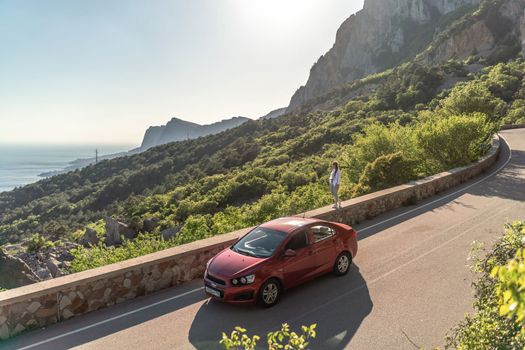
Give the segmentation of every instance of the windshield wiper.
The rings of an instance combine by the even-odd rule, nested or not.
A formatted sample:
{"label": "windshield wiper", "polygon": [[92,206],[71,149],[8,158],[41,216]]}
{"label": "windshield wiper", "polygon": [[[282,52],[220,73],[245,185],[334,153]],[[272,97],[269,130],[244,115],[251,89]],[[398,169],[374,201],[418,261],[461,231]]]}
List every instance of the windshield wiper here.
{"label": "windshield wiper", "polygon": [[249,251],[242,250],[237,248],[236,252],[240,253],[244,255],[255,257],[258,257],[255,254]]}

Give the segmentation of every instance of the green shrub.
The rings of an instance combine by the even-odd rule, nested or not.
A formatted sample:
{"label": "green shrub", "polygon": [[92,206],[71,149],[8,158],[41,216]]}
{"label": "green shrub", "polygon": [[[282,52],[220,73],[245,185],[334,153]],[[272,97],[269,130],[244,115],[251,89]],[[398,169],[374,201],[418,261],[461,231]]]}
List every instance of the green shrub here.
{"label": "green shrub", "polygon": [[525,335],[525,250],[521,249],[517,251],[515,258],[510,261],[505,266],[495,266],[491,273],[492,278],[497,278],[497,283],[496,292],[500,306],[499,311],[501,316],[506,316],[511,319],[515,319],[516,323],[521,329],[522,335]]}
{"label": "green shrub", "polygon": [[411,147],[406,144],[412,140],[407,134],[408,129],[397,124],[386,126],[375,123],[364,128],[363,133],[355,138],[354,144],[350,147],[346,153],[345,161],[345,165],[351,182],[357,183],[363,171],[367,165],[373,162],[380,157],[398,152]]}
{"label": "green shrub", "polygon": [[191,242],[197,240],[206,238],[211,237],[211,233],[210,226],[206,217],[201,215],[196,215],[194,216],[190,216],[186,221],[184,225],[180,231],[177,235],[175,239],[175,244],[183,244]]}
{"label": "green shrub", "polygon": [[56,244],[46,239],[44,236],[37,233],[37,234],[32,235],[27,242],[27,252],[37,252],[41,250],[42,249],[46,249],[53,248]]}
{"label": "green shrub", "polygon": [[82,246],[72,249],[71,253],[73,257],[70,268],[72,272],[78,272],[110,264],[141,256],[169,248],[177,244],[172,240],[164,240],[159,235],[151,234],[140,234],[133,240],[124,240],[122,246],[117,246],[107,247],[101,242],[97,245],[90,248],[86,248]]}
{"label": "green shrub", "polygon": [[514,100],[508,111],[506,116],[502,119],[502,124],[525,124],[525,100],[523,99],[516,99],[518,100]]}
{"label": "green shrub", "polygon": [[387,127],[379,124],[372,124],[364,129],[364,134],[357,137],[353,146],[348,149],[345,160],[350,177],[350,182],[355,182],[356,186],[352,189],[352,196],[356,196],[395,185],[456,167],[465,165],[475,161],[488,150],[491,144],[492,136],[496,130],[496,124],[490,121],[482,114],[442,116],[440,113],[425,111],[420,113],[419,122],[411,125],[403,126],[396,124]]}
{"label": "green shrub", "polygon": [[427,164],[426,174],[447,170],[452,168],[465,165],[475,161],[483,154],[487,151],[490,146],[493,134],[496,130],[496,124],[491,122],[482,113],[475,113],[468,115],[456,115],[436,119],[422,124],[417,127],[415,133],[417,141],[418,149],[423,153],[419,155],[422,164]]}
{"label": "green shrub", "polygon": [[474,313],[466,316],[464,320],[455,327],[447,338],[446,347],[458,349],[521,349],[525,347],[525,336],[523,318],[523,301],[525,297],[523,274],[523,248],[525,244],[525,221],[520,221],[506,226],[506,233],[483,258],[474,258],[473,270],[479,274],[479,278],[473,285],[475,290]]}
{"label": "green shrub", "polygon": [[398,152],[378,157],[374,162],[368,164],[365,168],[360,178],[358,183],[353,190],[352,196],[356,197],[367,193],[402,184],[411,180],[415,177],[413,161],[408,160],[403,156],[402,152]]}
{"label": "green shrub", "polygon": [[485,84],[478,82],[471,81],[466,83],[460,84],[453,88],[448,97],[443,100],[441,104],[443,111],[449,115],[461,115],[477,113],[483,113],[491,119],[496,120],[502,116],[505,106],[505,102],[499,98],[495,97],[490,91]]}
{"label": "green shrub", "polygon": [[[268,350],[275,350],[280,349],[291,350],[308,349],[309,340],[316,337],[316,324],[309,326],[301,326],[301,334],[291,331],[289,325],[285,323],[279,331],[271,332],[267,334],[267,338]],[[226,350],[254,350],[257,346],[260,336],[255,335],[251,337],[246,334],[246,329],[236,326],[229,336],[223,332],[220,342]]]}

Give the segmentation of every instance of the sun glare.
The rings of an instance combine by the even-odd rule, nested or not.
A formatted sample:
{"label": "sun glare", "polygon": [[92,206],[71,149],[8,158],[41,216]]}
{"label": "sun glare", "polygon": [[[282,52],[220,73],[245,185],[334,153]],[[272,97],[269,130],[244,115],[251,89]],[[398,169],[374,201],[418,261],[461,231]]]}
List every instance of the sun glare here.
{"label": "sun glare", "polygon": [[311,19],[322,4],[320,1],[308,0],[232,0],[238,13],[239,19],[243,21],[247,27],[272,33],[283,30],[292,28],[307,23]]}

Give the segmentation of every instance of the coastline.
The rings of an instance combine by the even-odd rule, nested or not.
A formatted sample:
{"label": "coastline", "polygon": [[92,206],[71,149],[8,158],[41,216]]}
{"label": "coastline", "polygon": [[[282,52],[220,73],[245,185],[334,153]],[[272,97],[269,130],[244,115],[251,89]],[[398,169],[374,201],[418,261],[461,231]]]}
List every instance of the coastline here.
{"label": "coastline", "polygon": [[70,171],[89,165],[83,161],[88,160],[94,155],[96,149],[98,149],[100,155],[99,160],[112,155],[118,156],[123,155],[129,150],[133,148],[133,145],[93,145],[89,144],[83,145],[55,145],[21,144],[0,144],[0,193],[7,192],[19,187],[34,183],[51,176]]}

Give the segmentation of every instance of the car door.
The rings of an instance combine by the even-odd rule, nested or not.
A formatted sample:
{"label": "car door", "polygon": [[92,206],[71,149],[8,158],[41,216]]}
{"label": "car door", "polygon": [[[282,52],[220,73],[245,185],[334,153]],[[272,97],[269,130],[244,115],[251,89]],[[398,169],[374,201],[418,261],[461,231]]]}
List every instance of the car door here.
{"label": "car door", "polygon": [[310,229],[313,242],[312,243],[312,252],[315,257],[316,265],[315,273],[320,274],[332,269],[334,263],[336,258],[335,229],[329,225],[323,224],[314,224]]}
{"label": "car door", "polygon": [[[309,234],[307,229],[303,229],[293,235],[285,245],[283,251],[282,250],[283,255],[281,259],[284,283],[287,288],[294,286],[309,278],[314,274],[317,267],[317,262],[312,253]],[[291,249],[295,251],[297,255],[290,257],[283,256],[287,249]]]}

